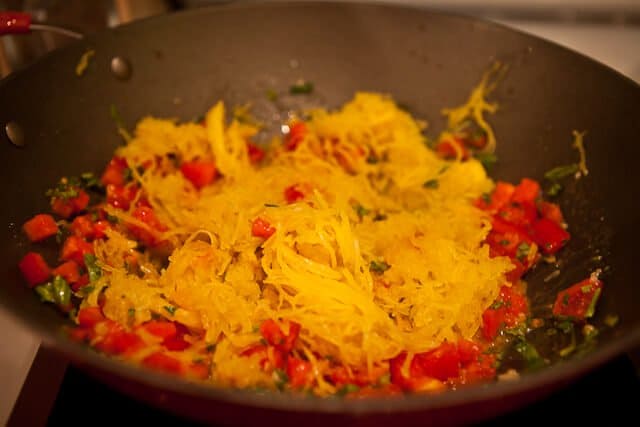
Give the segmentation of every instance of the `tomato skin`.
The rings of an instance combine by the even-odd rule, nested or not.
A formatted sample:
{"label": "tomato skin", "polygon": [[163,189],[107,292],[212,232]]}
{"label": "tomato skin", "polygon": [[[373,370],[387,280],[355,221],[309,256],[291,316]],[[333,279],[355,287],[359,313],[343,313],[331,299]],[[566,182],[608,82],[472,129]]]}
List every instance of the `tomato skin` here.
{"label": "tomato skin", "polygon": [[494,213],[496,212],[506,205],[510,200],[515,190],[515,186],[506,182],[498,181],[493,191],[489,197],[489,200],[479,199],[475,202],[476,207]]}
{"label": "tomato skin", "polygon": [[60,265],[53,270],[52,273],[53,276],[60,276],[64,278],[69,285],[76,283],[80,278],[80,273],[78,264],[74,260],[69,260]]}
{"label": "tomato skin", "polygon": [[109,185],[119,186],[123,186],[126,182],[125,175],[125,171],[128,167],[126,159],[122,158],[123,157],[114,156],[110,161],[106,168],[101,177],[101,183],[106,186]]}
{"label": "tomato skin", "polygon": [[42,256],[35,252],[28,252],[21,260],[18,265],[21,272],[30,287],[35,287],[35,286],[45,282],[51,275],[51,270]]}
{"label": "tomato skin", "polygon": [[600,280],[593,278],[589,278],[577,283],[566,289],[561,291],[557,295],[556,300],[553,306],[553,314],[556,316],[567,316],[581,321],[593,313],[588,313],[589,308],[594,300],[598,298],[602,288],[603,284]]}
{"label": "tomato skin", "polygon": [[540,196],[541,192],[540,185],[535,181],[531,179],[527,178],[523,178],[519,184],[515,188],[511,200],[518,203],[523,204],[528,204],[534,206],[536,201]]}
{"label": "tomato skin", "polygon": [[458,376],[460,367],[460,358],[456,344],[445,342],[435,349],[429,352],[425,353],[416,354],[412,364],[418,364],[419,376],[426,376],[437,379],[441,381],[445,381]]}
{"label": "tomato skin", "polygon": [[31,242],[37,242],[45,239],[58,233],[58,227],[53,217],[47,214],[38,214],[23,224],[23,230]]}
{"label": "tomato skin", "polygon": [[307,128],[305,122],[297,122],[290,125],[289,132],[285,138],[284,148],[288,151],[292,151],[295,150],[304,138],[307,132]]}
{"label": "tomato skin", "polygon": [[538,203],[538,208],[542,217],[550,220],[559,225],[563,225],[564,221],[563,215],[560,208],[557,204],[544,201]]}
{"label": "tomato skin", "polygon": [[267,239],[275,233],[276,229],[270,225],[270,223],[265,220],[261,218],[256,218],[252,224],[252,235],[256,237],[261,237]]}
{"label": "tomato skin", "polygon": [[566,244],[570,238],[570,234],[554,221],[546,218],[542,218],[535,222],[532,227],[532,236],[534,241],[541,247],[542,251],[548,254],[554,254]]}
{"label": "tomato skin", "polygon": [[292,356],[287,357],[287,365],[286,372],[289,379],[290,386],[295,389],[303,388],[311,384],[314,378],[313,368],[310,362],[302,360]]}
{"label": "tomato skin", "polygon": [[51,207],[53,212],[64,218],[68,218],[75,214],[76,214],[85,210],[89,203],[89,196],[84,190],[76,188],[78,195],[75,197],[67,199],[55,197],[51,198]]}
{"label": "tomato skin", "polygon": [[180,168],[181,174],[195,186],[198,190],[212,183],[216,179],[217,171],[214,161],[196,160],[191,161],[183,162]]}
{"label": "tomato skin", "polygon": [[138,190],[137,185],[133,184],[125,186],[118,186],[110,184],[106,186],[107,203],[112,206],[116,208],[124,210],[128,210],[132,201],[134,200],[137,194]]}
{"label": "tomato skin", "polygon": [[105,321],[106,319],[103,314],[99,307],[87,307],[79,310],[77,318],[79,326],[85,328],[92,328],[99,323]]}
{"label": "tomato skin", "polygon": [[265,154],[265,153],[264,149],[263,149],[257,145],[251,142],[247,143],[247,150],[250,162],[250,163],[255,164],[259,163],[264,158]]}
{"label": "tomato skin", "polygon": [[67,237],[64,243],[61,252],[60,259],[64,261],[73,260],[80,266],[84,266],[84,254],[94,254],[93,245],[82,238],[74,235]]}
{"label": "tomato skin", "polygon": [[528,305],[526,296],[517,291],[514,287],[502,286],[499,295],[494,304],[485,310],[482,317],[483,318],[482,333],[484,338],[491,341],[495,338],[502,327],[512,327],[517,325],[528,311]]}
{"label": "tomato skin", "polygon": [[296,184],[293,185],[288,187],[284,190],[284,196],[287,203],[293,203],[299,200],[300,200],[304,199],[305,195],[302,191],[299,190],[299,186]]}
{"label": "tomato skin", "polygon": [[142,360],[142,364],[147,367],[155,370],[171,374],[182,374],[184,369],[182,363],[178,360],[168,355],[161,352],[155,352],[148,356]]}
{"label": "tomato skin", "polygon": [[271,345],[276,346],[280,346],[285,344],[286,337],[282,331],[277,323],[272,319],[266,319],[260,326],[260,330],[261,334],[267,342]]}
{"label": "tomato skin", "polygon": [[[151,207],[143,206],[139,206],[133,211],[132,216],[146,224],[153,230],[157,232],[163,232],[167,230],[167,227],[159,221]],[[134,225],[129,225],[128,228],[131,233],[140,241],[147,246],[152,247],[157,246],[163,242],[157,235],[142,227]]]}
{"label": "tomato skin", "polygon": [[514,225],[525,228],[529,226],[535,222],[538,216],[536,207],[534,205],[527,203],[509,202],[504,207],[499,210],[497,215],[503,220]]}

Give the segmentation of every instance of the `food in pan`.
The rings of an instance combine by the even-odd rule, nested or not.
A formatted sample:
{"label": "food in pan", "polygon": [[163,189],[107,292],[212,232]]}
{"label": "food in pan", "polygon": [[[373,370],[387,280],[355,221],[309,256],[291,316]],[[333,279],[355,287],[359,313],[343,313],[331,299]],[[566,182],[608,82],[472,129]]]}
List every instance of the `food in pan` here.
{"label": "food in pan", "polygon": [[[544,199],[539,182],[525,178],[515,184],[492,181],[485,172],[497,140],[484,115],[497,107],[486,101],[493,74],[488,72],[463,106],[448,110],[448,129],[432,140],[424,136],[425,124],[397,106],[390,97],[375,93],[360,93],[338,110],[313,109],[283,125],[284,135],[266,147],[251,142],[258,130],[253,121],[227,119],[222,101],[210,109],[203,121],[185,123],[148,117],[139,122],[132,135],[120,129],[126,140],[98,178],[91,173],[64,178],[49,192],[52,214],[38,214],[24,224],[24,232],[34,244],[18,265],[25,279],[43,301],[54,304],[72,319],[71,337],[119,359],[222,387],[307,391],[319,396],[342,395],[365,396],[437,391],[515,375],[504,354],[513,353],[520,357],[520,369],[536,368],[548,363],[526,339],[526,331],[545,323],[531,315],[523,276],[543,258],[554,257],[571,238],[558,205]],[[592,316],[603,285],[596,272],[559,294],[552,309],[558,329],[572,329]],[[45,260],[37,246],[49,239],[60,242],[58,258]]]}

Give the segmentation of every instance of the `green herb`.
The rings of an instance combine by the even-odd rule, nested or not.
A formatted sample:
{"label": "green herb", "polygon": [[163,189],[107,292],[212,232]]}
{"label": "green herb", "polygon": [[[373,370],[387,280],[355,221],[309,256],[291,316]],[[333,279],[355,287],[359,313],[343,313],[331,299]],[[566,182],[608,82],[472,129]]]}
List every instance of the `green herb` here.
{"label": "green herb", "polygon": [[91,285],[86,285],[80,289],[80,293],[84,296],[88,296],[89,294],[95,290],[95,286]]}
{"label": "green herb", "polygon": [[110,113],[111,117],[116,125],[119,134],[127,141],[131,140],[131,136],[124,125],[124,123],[117,108],[114,104],[110,104]]}
{"label": "green herb", "polygon": [[506,246],[510,244],[510,241],[505,239],[501,240],[500,240],[499,244],[503,246]]}
{"label": "green herb", "polygon": [[369,214],[371,211],[363,206],[359,204],[355,205],[353,207],[359,217],[361,218]]}
{"label": "green herb", "polygon": [[280,369],[275,369],[273,372],[272,376],[276,386],[279,390],[282,390],[287,383],[288,383],[289,379],[285,371],[284,371]]}
{"label": "green herb", "polygon": [[519,339],[515,342],[514,348],[522,357],[526,364],[526,370],[536,370],[542,368],[546,364],[544,360],[540,355],[535,347],[530,343],[523,338]]}
{"label": "green herb", "polygon": [[55,276],[52,283],[52,290],[53,298],[56,304],[62,307],[69,307],[71,300],[71,289],[68,284],[66,280],[60,276]]}
{"label": "green herb", "polygon": [[383,221],[387,219],[388,218],[387,215],[379,213],[376,213],[376,214],[373,219],[374,222],[381,221]]}
{"label": "green herb", "polygon": [[196,116],[192,119],[192,122],[199,124],[205,121],[205,115],[203,114]]}
{"label": "green herb", "polygon": [[444,174],[448,169],[449,167],[448,165],[444,165],[440,170],[438,173],[440,175]]}
{"label": "green herb", "polygon": [[439,186],[439,181],[436,179],[431,179],[423,183],[423,187],[426,188],[437,189]]}
{"label": "green herb", "polygon": [[313,92],[314,88],[314,87],[313,83],[306,81],[299,81],[295,83],[297,84],[292,85],[289,89],[290,94],[296,95],[305,94],[309,94]]}
{"label": "green herb", "polygon": [[340,396],[344,396],[349,393],[356,392],[360,390],[360,389],[361,388],[354,384],[346,384],[336,392],[336,395]]}
{"label": "green herb", "polygon": [[90,283],[95,283],[102,275],[102,270],[97,264],[97,258],[92,254],[86,253],[88,254],[84,254],[84,259],[86,267],[88,272],[89,278]]}
{"label": "green herb", "polygon": [[164,308],[167,312],[173,316],[175,313],[177,309],[176,307],[172,306],[164,306]]}
{"label": "green herb", "polygon": [[82,187],[89,189],[101,189],[102,185],[99,179],[93,173],[89,172],[85,172],[80,175],[80,183]]}
{"label": "green herb", "polygon": [[475,156],[477,160],[481,163],[486,170],[488,170],[494,165],[497,163],[497,156],[493,153],[477,153]]}
{"label": "green herb", "polygon": [[135,317],[135,312],[136,312],[135,308],[129,308],[127,314],[128,312],[128,317],[131,318]]}
{"label": "green herb", "polygon": [[109,222],[113,224],[117,224],[119,221],[118,217],[113,215],[108,214],[107,213],[106,218]]}
{"label": "green herb", "polygon": [[64,232],[62,227],[59,227],[57,233],[56,231],[56,235],[55,239],[57,244],[62,244],[62,243],[64,239]]}
{"label": "green herb", "polygon": [[54,295],[53,286],[51,282],[47,282],[47,283],[37,286],[34,289],[35,291],[43,302],[55,303]]}
{"label": "green herb", "polygon": [[571,333],[574,331],[574,323],[570,320],[563,320],[559,322],[556,325],[562,332],[566,334]]}
{"label": "green herb", "polygon": [[132,169],[127,167],[123,171],[123,175],[125,182],[131,181],[133,178],[133,173]]}
{"label": "green herb", "polygon": [[565,357],[571,354],[576,348],[576,341],[575,332],[573,328],[572,328],[570,334],[571,332],[571,340],[569,345],[558,352],[561,357]]}
{"label": "green herb", "polygon": [[562,303],[564,306],[568,306],[569,305],[569,301],[570,299],[569,294],[564,294],[563,296]]}
{"label": "green herb", "polygon": [[578,172],[579,168],[578,164],[572,164],[556,167],[548,171],[544,175],[545,179],[552,181],[556,181],[564,178],[568,176],[573,175]]}
{"label": "green herb", "polygon": [[271,89],[267,89],[265,93],[266,96],[269,101],[273,102],[277,101],[278,97],[278,93],[275,90]]}
{"label": "green herb", "polygon": [[527,258],[528,255],[530,251],[530,245],[526,242],[521,242],[517,249],[516,257],[521,261]]}
{"label": "green herb", "polygon": [[278,204],[266,203],[263,205],[266,207],[274,208],[278,208],[279,206]]}
{"label": "green herb", "polygon": [[74,198],[78,196],[79,194],[78,188],[67,178],[62,178],[58,183],[55,188],[47,190],[45,193],[46,197],[66,200]]}
{"label": "green herb", "polygon": [[601,289],[599,287],[595,292],[588,307],[586,312],[585,313],[585,318],[589,318],[593,316],[595,312],[597,302],[601,293]]}
{"label": "green herb", "polygon": [[619,321],[619,317],[618,315],[614,315],[610,314],[606,316],[604,320],[604,324],[609,327],[613,327],[617,325]]}
{"label": "green herb", "polygon": [[390,268],[390,267],[391,266],[384,261],[378,261],[372,260],[370,263],[370,271],[372,271],[376,273],[381,274],[383,273]]}
{"label": "green herb", "polygon": [[376,164],[380,161],[379,160],[376,156],[372,155],[370,155],[366,158],[366,162],[369,164]]}
{"label": "green herb", "polygon": [[216,344],[208,344],[205,348],[205,350],[209,353],[210,353],[214,352],[216,348]]}
{"label": "green herb", "polygon": [[504,302],[500,300],[496,300],[490,307],[490,308],[496,310],[504,306]]}
{"label": "green herb", "polygon": [[562,185],[558,183],[554,182],[549,188],[547,191],[547,195],[553,197],[558,195],[563,189]]}
{"label": "green herb", "polygon": [[591,292],[593,290],[591,285],[585,285],[581,287],[581,292],[587,294]]}
{"label": "green herb", "polygon": [[378,384],[383,386],[386,385],[390,384],[391,382],[390,374],[388,373],[381,376],[378,381]]}
{"label": "green herb", "polygon": [[488,193],[484,193],[481,195],[481,199],[487,204],[490,204],[492,200],[491,199],[491,195]]}

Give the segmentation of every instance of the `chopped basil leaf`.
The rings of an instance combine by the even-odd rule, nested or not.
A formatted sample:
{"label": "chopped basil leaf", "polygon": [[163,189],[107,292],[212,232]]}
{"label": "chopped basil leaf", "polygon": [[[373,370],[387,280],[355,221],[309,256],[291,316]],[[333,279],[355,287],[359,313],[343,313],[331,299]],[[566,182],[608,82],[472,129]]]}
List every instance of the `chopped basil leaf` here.
{"label": "chopped basil leaf", "polygon": [[94,283],[100,278],[102,274],[102,270],[97,264],[97,260],[94,254],[84,254],[84,258],[85,264],[87,268],[90,283]]}
{"label": "chopped basil leaf", "polygon": [[439,186],[439,181],[436,179],[431,179],[422,184],[425,189],[426,188],[437,189]]}
{"label": "chopped basil leaf", "polygon": [[286,373],[286,372],[281,369],[275,369],[273,372],[272,376],[275,384],[278,389],[282,390],[287,383],[288,383],[289,379]]}
{"label": "chopped basil leaf", "polygon": [[570,332],[571,334],[571,340],[569,345],[558,352],[561,357],[565,357],[572,353],[576,348],[576,339],[574,329],[572,328]]}
{"label": "chopped basil leaf", "polygon": [[113,215],[108,214],[107,213],[106,218],[109,222],[113,224],[117,224],[119,222],[119,218],[118,217]]}
{"label": "chopped basil leaf", "polygon": [[391,381],[390,374],[388,373],[381,376],[378,381],[378,384],[383,385],[387,385],[391,383]]}
{"label": "chopped basil leaf", "polygon": [[214,352],[216,348],[216,344],[208,344],[205,348],[205,350],[209,353],[210,353]]}
{"label": "chopped basil leaf", "polygon": [[497,163],[497,156],[493,153],[477,153],[475,156],[477,160],[481,163],[486,170],[488,170],[494,165]]}
{"label": "chopped basil leaf", "polygon": [[55,276],[52,283],[52,290],[53,298],[56,304],[62,307],[69,307],[71,300],[71,289],[68,284],[66,280],[60,276]]}
{"label": "chopped basil leaf", "polygon": [[276,208],[280,206],[278,204],[266,203],[263,205],[266,207]]}
{"label": "chopped basil leaf", "polygon": [[619,321],[619,316],[610,314],[606,316],[604,320],[604,324],[609,327],[613,327],[617,325]]}
{"label": "chopped basil leaf", "polygon": [[376,156],[372,155],[370,155],[366,158],[366,162],[369,164],[376,164],[380,161],[379,160]]}
{"label": "chopped basil leaf", "polygon": [[540,355],[535,347],[530,343],[523,338],[516,340],[514,348],[522,357],[526,364],[526,370],[536,370],[542,367],[546,364],[544,360]]}
{"label": "chopped basil leaf", "polygon": [[585,318],[589,318],[593,316],[595,312],[597,302],[599,298],[601,291],[599,287],[595,292],[588,307],[586,312],[585,313]]}
{"label": "chopped basil leaf", "polygon": [[175,313],[177,309],[176,307],[172,306],[164,306],[164,309],[173,316]]}
{"label": "chopped basil leaf", "polygon": [[567,334],[573,332],[574,328],[574,325],[572,321],[568,320],[563,320],[559,322],[556,325],[563,333]]}
{"label": "chopped basil leaf", "polygon": [[383,221],[387,219],[388,218],[387,215],[379,213],[376,213],[376,214],[373,219],[374,222],[381,221]]}
{"label": "chopped basil leaf", "polygon": [[80,175],[80,183],[82,187],[89,189],[102,189],[102,185],[99,179],[93,173],[89,172],[85,172]]}
{"label": "chopped basil leaf", "polygon": [[312,82],[304,81],[298,81],[296,84],[292,85],[289,89],[290,94],[296,95],[305,94],[309,94],[313,92],[314,88],[314,86]]}
{"label": "chopped basil leaf", "polygon": [[47,283],[37,286],[34,289],[35,291],[43,302],[55,303],[54,295],[53,286],[51,282],[47,282]]}
{"label": "chopped basil leaf", "polygon": [[74,198],[78,196],[79,192],[76,186],[73,185],[72,179],[62,178],[58,183],[55,188],[47,190],[44,195],[47,197],[66,200]]}
{"label": "chopped basil leaf", "polygon": [[547,194],[552,197],[558,195],[563,189],[562,185],[558,183],[554,182],[549,188],[547,191]]}
{"label": "chopped basil leaf", "polygon": [[110,104],[110,114],[112,119],[116,125],[119,134],[127,141],[131,140],[131,136],[124,125],[124,123],[117,108],[114,104]]}
{"label": "chopped basil leaf", "polygon": [[278,97],[278,94],[275,90],[271,89],[267,89],[265,93],[266,97],[269,101],[273,102],[277,101]]}
{"label": "chopped basil leaf", "polygon": [[490,204],[492,200],[491,199],[491,195],[488,193],[483,193],[481,197],[481,198],[486,204]]}
{"label": "chopped basil leaf", "polygon": [[490,308],[496,310],[504,306],[504,302],[499,300],[496,300],[490,307]]}
{"label": "chopped basil leaf", "polygon": [[131,318],[135,317],[135,312],[136,312],[135,308],[129,308],[128,311],[128,317]]}
{"label": "chopped basil leaf", "polygon": [[356,392],[360,390],[360,389],[361,388],[354,384],[346,384],[336,392],[336,395],[341,396],[343,396],[349,393]]}
{"label": "chopped basil leaf", "polygon": [[370,262],[370,271],[381,274],[383,273],[390,268],[390,265],[388,264],[384,261],[376,261],[374,260]]}
{"label": "chopped basil leaf", "polygon": [[521,242],[517,249],[516,257],[521,261],[527,258],[528,255],[530,251],[530,245],[526,242]]}
{"label": "chopped basil leaf", "polygon": [[87,296],[92,292],[94,291],[95,287],[96,286],[90,285],[86,285],[80,289],[80,293],[85,296]]}
{"label": "chopped basil leaf", "polygon": [[363,206],[359,204],[353,206],[355,211],[356,211],[357,215],[361,218],[369,214],[371,211]]}
{"label": "chopped basil leaf", "polygon": [[510,244],[510,241],[505,239],[499,241],[499,244],[503,246],[506,246]]}
{"label": "chopped basil leaf", "polygon": [[552,181],[556,181],[571,175],[575,174],[579,169],[579,164],[571,164],[569,165],[559,166],[552,169],[548,171],[544,174],[545,179]]}

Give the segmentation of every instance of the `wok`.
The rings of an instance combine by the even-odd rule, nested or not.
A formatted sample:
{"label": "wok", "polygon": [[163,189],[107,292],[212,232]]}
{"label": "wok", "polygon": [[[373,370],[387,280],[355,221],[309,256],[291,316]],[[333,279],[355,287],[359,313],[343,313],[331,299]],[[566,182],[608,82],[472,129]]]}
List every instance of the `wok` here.
{"label": "wok", "polygon": [[[330,423],[402,424],[447,423],[478,420],[527,403],[572,380],[640,342],[640,287],[636,285],[636,246],[640,240],[637,171],[640,100],[640,87],[607,67],[552,43],[488,22],[421,9],[370,4],[274,3],[230,5],[157,17],[93,35],[49,55],[0,82],[0,123],[17,122],[24,132],[24,147],[14,147],[3,133],[0,143],[0,167],[4,184],[0,201],[0,275],[0,304],[42,337],[43,342],[110,384],[135,397],[195,419],[229,424],[291,421],[314,425]],[[524,376],[518,381],[476,386],[441,395],[358,401],[314,398],[211,388],[135,368],[104,357],[66,339],[60,328],[68,321],[41,302],[23,285],[15,264],[27,250],[19,227],[29,215],[48,209],[44,193],[61,176],[101,170],[120,140],[108,111],[115,104],[128,128],[146,114],[192,120],[220,98],[233,105],[253,100],[257,116],[265,117],[279,113],[265,98],[265,90],[274,88],[283,92],[300,77],[315,83],[316,91],[302,102],[337,107],[360,89],[389,93],[416,115],[429,121],[432,133],[444,125],[439,109],[460,104],[486,68],[498,59],[510,67],[493,96],[502,107],[491,119],[498,138],[498,163],[491,173],[494,178],[515,181],[526,175],[540,180],[547,169],[577,161],[571,145],[571,130],[585,130],[589,176],[569,185],[559,199],[572,232],[572,241],[562,254],[561,276],[547,283],[543,279],[551,270],[543,266],[529,274],[529,293],[534,309],[550,305],[558,290],[585,277],[597,267],[605,267],[605,289],[593,324],[600,327],[606,314],[618,314],[621,323],[614,328],[603,328],[593,352]],[[109,71],[114,56],[124,57],[132,64],[132,76],[122,81]],[[78,60],[88,48],[97,52],[83,76],[73,73]],[[299,96],[283,108],[298,107]]]}

